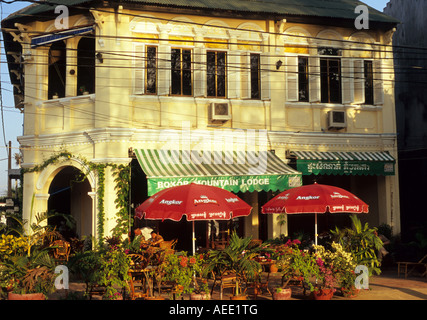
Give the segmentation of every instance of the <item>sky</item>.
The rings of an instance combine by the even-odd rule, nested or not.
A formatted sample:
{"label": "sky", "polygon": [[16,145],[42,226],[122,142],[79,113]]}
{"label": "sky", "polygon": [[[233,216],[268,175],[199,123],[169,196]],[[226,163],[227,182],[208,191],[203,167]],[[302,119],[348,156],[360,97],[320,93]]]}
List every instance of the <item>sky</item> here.
{"label": "sky", "polygon": [[[23,128],[22,130],[23,116],[19,110],[14,108],[14,102],[12,92],[13,89],[10,83],[6,61],[3,48],[3,42],[1,42],[1,82],[1,97],[0,102],[2,107],[2,111],[0,114],[0,123],[4,124],[0,131],[0,196],[5,196],[7,193],[7,162],[7,146],[9,141],[11,141],[12,147],[12,168],[17,168],[13,155],[19,152],[19,144],[17,140],[17,136],[22,136]],[[24,1],[19,1],[9,4],[0,1],[0,6],[1,20],[2,20],[12,13],[26,6],[32,4]],[[363,2],[372,7],[380,11],[384,9],[389,0],[364,0]]]}

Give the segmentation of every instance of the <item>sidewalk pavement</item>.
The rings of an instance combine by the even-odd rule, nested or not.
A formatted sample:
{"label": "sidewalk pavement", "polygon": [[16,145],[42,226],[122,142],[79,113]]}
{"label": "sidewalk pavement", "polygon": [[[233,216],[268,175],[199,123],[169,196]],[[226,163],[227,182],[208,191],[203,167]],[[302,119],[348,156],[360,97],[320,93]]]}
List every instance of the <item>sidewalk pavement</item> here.
{"label": "sidewalk pavement", "polygon": [[370,290],[364,290],[353,300],[427,300],[427,277],[411,276],[405,279],[403,275],[397,276],[397,271],[391,270],[387,270],[379,276],[372,276],[370,279]]}
{"label": "sidewalk pavement", "polygon": [[[369,290],[361,290],[359,294],[353,298],[346,298],[340,295],[339,290],[333,295],[333,300],[427,300],[427,277],[411,276],[406,279],[402,275],[398,278],[396,269],[390,269],[383,271],[381,275],[369,277]],[[304,295],[301,287],[292,287],[293,292],[291,300],[310,300],[309,293]],[[250,300],[272,300],[272,295],[265,289],[255,298],[253,291],[249,289],[248,294]],[[274,287],[280,286],[281,280],[281,273],[270,274],[269,283],[269,288],[272,293]],[[78,292],[84,294],[85,285],[83,283],[71,282],[69,291],[74,293]],[[232,288],[226,288],[223,293],[223,301],[229,301],[232,294]],[[212,296],[212,300],[219,300],[219,287],[217,284]],[[61,295],[51,296],[54,300],[61,299]],[[94,296],[92,300],[100,300],[102,296]],[[171,299],[166,294],[165,299]],[[187,300],[188,296],[183,298]],[[213,284],[209,283],[210,287]]]}

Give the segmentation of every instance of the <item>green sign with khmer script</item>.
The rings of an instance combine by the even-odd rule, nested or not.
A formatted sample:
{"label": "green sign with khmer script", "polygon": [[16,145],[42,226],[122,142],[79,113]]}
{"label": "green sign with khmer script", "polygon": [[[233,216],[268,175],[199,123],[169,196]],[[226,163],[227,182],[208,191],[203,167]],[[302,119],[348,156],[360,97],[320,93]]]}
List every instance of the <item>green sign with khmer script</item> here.
{"label": "green sign with khmer script", "polygon": [[321,174],[332,175],[379,175],[384,176],[395,175],[395,167],[394,162],[380,161],[355,161],[333,160],[310,160],[297,160],[297,170],[301,172],[304,175],[308,175],[312,174],[317,175]]}

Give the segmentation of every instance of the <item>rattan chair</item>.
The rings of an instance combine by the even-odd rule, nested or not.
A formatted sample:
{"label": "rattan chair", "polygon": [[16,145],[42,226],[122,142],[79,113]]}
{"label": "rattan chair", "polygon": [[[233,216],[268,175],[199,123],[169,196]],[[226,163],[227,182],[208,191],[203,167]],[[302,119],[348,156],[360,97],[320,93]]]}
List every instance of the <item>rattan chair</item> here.
{"label": "rattan chair", "polygon": [[[424,277],[425,275],[427,278],[427,255],[424,256],[424,257],[417,262],[397,262],[398,266],[398,275],[399,277],[401,272],[405,274],[405,279],[418,267],[424,267],[424,273],[420,276]],[[409,270],[408,272],[408,267],[413,267]]]}

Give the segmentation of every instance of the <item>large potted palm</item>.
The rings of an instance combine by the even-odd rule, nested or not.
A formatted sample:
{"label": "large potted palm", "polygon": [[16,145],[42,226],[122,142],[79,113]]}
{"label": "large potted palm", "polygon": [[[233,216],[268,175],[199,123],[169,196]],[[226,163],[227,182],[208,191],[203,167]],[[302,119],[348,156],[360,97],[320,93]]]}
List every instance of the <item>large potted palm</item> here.
{"label": "large potted palm", "polygon": [[352,223],[352,228],[339,229],[335,226],[335,230],[330,230],[333,236],[335,241],[342,245],[342,248],[347,252],[349,252],[353,255],[354,261],[357,265],[364,265],[368,267],[370,277],[375,272],[378,276],[381,272],[381,262],[378,257],[377,253],[383,245],[383,243],[377,234],[377,228],[371,228],[366,222],[363,226],[361,222],[356,216],[350,216]]}
{"label": "large potted palm", "polygon": [[2,263],[2,267],[4,274],[14,280],[12,289],[8,294],[8,300],[44,300],[48,294],[52,293],[56,290],[54,284],[56,276],[57,276],[54,271],[55,266],[55,262],[46,249],[40,250],[36,249],[32,251],[31,256],[23,255],[16,255],[7,260]]}
{"label": "large potted palm", "polygon": [[[22,220],[13,216],[7,216],[15,221],[16,227],[5,229],[7,235],[3,239],[8,239],[5,250],[1,250],[0,259],[0,283],[4,283],[6,279],[11,285],[8,294],[8,300],[17,299],[21,300],[38,299],[45,299],[47,295],[55,291],[55,287],[54,283],[57,276],[55,273],[55,261],[49,253],[51,249],[48,242],[58,236],[58,233],[50,226],[45,221],[52,217],[60,215],[55,213],[50,214],[46,213],[40,213],[35,215],[35,222]],[[24,232],[26,223],[29,223],[28,235]]]}
{"label": "large potted palm", "polygon": [[235,231],[231,235],[229,243],[224,250],[210,250],[208,256],[207,263],[204,270],[205,276],[213,271],[220,275],[227,273],[227,272],[236,276],[235,291],[233,299],[246,299],[246,295],[242,291],[242,283],[250,279],[254,279],[259,273],[261,269],[261,265],[254,258],[262,251],[266,249],[261,246],[250,247],[251,237],[245,238],[240,238]]}

